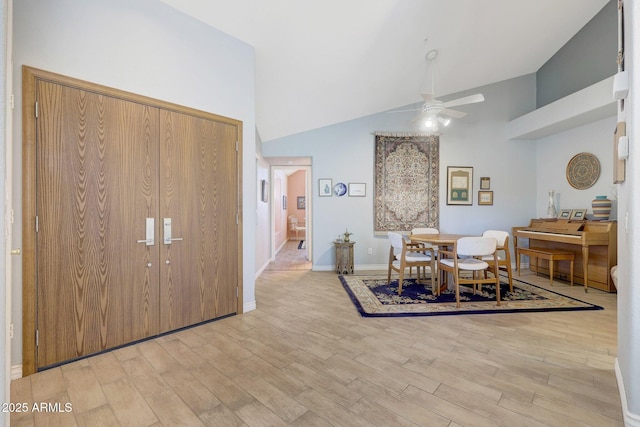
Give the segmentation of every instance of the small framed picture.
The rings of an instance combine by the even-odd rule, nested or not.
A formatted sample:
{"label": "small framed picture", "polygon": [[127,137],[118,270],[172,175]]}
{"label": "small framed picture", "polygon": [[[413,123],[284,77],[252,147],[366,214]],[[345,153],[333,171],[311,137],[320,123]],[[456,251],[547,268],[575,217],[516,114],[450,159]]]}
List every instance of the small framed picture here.
{"label": "small framed picture", "polygon": [[472,197],[473,167],[469,167],[447,166],[447,205],[473,205]]}
{"label": "small framed picture", "polygon": [[331,197],[332,195],[333,186],[332,183],[332,179],[319,179],[318,182],[319,186],[318,191],[319,189],[318,193],[320,197]]}
{"label": "small framed picture", "polygon": [[478,191],[478,205],[493,205],[493,191]]}
{"label": "small framed picture", "polygon": [[306,197],[304,196],[298,196],[297,199],[297,209],[302,210],[306,209]]}
{"label": "small framed picture", "polygon": [[587,210],[585,209],[573,209],[571,212],[570,218],[568,219],[573,220],[584,220],[586,215]]}
{"label": "small framed picture", "polygon": [[287,210],[288,209],[287,202],[287,197],[288,196],[284,195],[282,197],[282,208],[283,210]]}
{"label": "small framed picture", "polygon": [[362,197],[366,196],[366,183],[349,183],[348,186],[348,196],[353,197]]}
{"label": "small framed picture", "polygon": [[490,177],[481,177],[480,180],[480,190],[489,190],[490,188]]}
{"label": "small framed picture", "polygon": [[558,217],[560,219],[570,219],[572,210],[570,209],[564,209],[559,212]]}

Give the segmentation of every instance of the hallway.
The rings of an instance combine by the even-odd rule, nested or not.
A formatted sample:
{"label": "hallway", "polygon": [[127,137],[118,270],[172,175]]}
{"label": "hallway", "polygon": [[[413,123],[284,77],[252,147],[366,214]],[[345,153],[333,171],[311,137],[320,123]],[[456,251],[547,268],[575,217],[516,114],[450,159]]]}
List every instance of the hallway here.
{"label": "hallway", "polygon": [[312,266],[312,262],[306,259],[307,249],[298,249],[299,241],[295,240],[288,240],[277,254],[276,253],[275,261],[271,262],[265,271],[306,270],[311,270]]}

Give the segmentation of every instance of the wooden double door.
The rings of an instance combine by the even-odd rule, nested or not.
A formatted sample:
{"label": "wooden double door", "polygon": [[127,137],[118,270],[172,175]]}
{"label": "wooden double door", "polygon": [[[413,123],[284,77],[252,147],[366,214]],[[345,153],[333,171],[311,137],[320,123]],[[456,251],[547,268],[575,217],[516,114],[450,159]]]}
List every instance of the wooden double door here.
{"label": "wooden double door", "polygon": [[162,333],[241,311],[239,300],[241,261],[239,222],[240,202],[239,122],[185,109],[155,105],[144,98],[122,96],[120,92],[68,79],[54,80],[49,74],[26,69],[25,85],[31,81],[35,103],[33,162],[24,166],[34,171],[33,184],[24,183],[33,192],[35,225],[32,265],[26,263],[22,270],[35,273],[33,291],[25,304],[34,304],[34,329],[25,333],[25,344],[35,330],[34,370],[88,355]]}

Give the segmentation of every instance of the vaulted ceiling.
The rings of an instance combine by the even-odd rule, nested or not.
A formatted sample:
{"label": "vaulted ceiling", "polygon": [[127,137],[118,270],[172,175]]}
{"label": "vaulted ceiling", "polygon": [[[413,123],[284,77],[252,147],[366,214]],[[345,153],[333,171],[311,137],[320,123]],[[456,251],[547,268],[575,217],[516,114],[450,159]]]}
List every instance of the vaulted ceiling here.
{"label": "vaulted ceiling", "polygon": [[256,123],[263,142],[418,102],[425,87],[426,62],[425,55],[431,49],[439,50],[435,78],[436,96],[441,96],[535,72],[605,6],[608,0],[266,0],[160,0],[167,4],[253,46],[255,50],[256,96]]}

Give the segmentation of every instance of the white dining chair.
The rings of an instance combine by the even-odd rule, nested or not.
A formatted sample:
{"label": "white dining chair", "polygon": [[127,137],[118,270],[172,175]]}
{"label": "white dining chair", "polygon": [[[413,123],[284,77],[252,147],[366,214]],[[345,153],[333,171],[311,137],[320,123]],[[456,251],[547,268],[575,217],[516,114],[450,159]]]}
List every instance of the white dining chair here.
{"label": "white dining chair", "polygon": [[[456,307],[460,309],[460,285],[471,285],[474,295],[480,285],[493,283],[496,288],[496,300],[498,307],[500,304],[500,279],[498,274],[497,241],[494,237],[462,237],[456,241],[452,251],[444,250],[440,250],[441,256],[438,263],[438,269],[446,273],[452,274],[455,286],[456,296]],[[492,267],[492,274],[486,276],[479,274]],[[491,264],[480,258],[490,256],[494,259]]]}
{"label": "white dining chair", "polygon": [[388,232],[388,236],[391,244],[389,253],[388,276],[388,283],[391,283],[391,274],[393,270],[399,273],[398,288],[398,295],[401,295],[404,279],[404,272],[407,267],[417,267],[417,279],[420,284],[420,272],[422,267],[423,276],[426,280],[426,270],[428,267],[431,278],[432,294],[439,295],[439,289],[436,285],[435,274],[436,276],[435,255],[432,248],[426,248],[420,245],[408,242],[401,234],[393,232]]}

